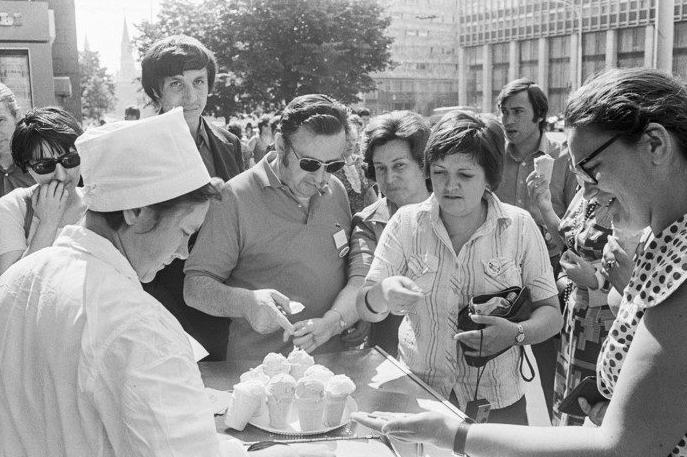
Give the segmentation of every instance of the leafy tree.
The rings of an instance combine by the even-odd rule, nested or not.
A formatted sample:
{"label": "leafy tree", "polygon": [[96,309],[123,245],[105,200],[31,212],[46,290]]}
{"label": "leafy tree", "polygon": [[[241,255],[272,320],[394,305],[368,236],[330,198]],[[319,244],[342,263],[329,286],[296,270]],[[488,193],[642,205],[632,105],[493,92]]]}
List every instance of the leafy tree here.
{"label": "leafy tree", "polygon": [[238,111],[251,111],[257,108],[279,108],[296,96],[308,93],[323,93],[331,95],[346,103],[359,101],[357,94],[375,89],[370,73],[384,70],[390,63],[390,47],[392,40],[383,33],[391,21],[376,0],[234,0],[204,0],[201,5],[191,4],[184,0],[165,0],[155,23],[145,22],[138,27],[142,35],[135,42],[142,56],[152,42],[161,37],[177,33],[183,33],[197,38],[215,53],[219,66],[214,90],[208,101],[208,111],[227,116]]}
{"label": "leafy tree", "polygon": [[98,121],[102,119],[106,113],[114,109],[116,105],[115,88],[115,84],[113,78],[101,64],[98,51],[90,51],[87,46],[83,51],[79,53],[79,68],[81,76],[80,82],[81,92],[82,114],[84,118]]}

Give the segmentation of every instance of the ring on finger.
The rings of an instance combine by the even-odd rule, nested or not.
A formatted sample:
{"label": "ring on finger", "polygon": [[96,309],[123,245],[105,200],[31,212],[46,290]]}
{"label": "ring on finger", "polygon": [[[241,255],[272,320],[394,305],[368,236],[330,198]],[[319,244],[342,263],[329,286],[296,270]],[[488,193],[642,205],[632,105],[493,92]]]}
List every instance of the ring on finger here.
{"label": "ring on finger", "polygon": [[616,267],[617,263],[617,261],[615,260],[609,260],[611,261],[607,261],[605,266],[607,270],[610,270]]}

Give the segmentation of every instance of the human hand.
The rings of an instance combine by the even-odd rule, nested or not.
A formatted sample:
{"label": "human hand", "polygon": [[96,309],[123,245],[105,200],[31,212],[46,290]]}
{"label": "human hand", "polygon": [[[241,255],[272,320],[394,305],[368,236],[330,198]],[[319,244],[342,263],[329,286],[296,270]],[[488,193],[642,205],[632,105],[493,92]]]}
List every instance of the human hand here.
{"label": "human hand", "polygon": [[601,401],[593,405],[591,405],[584,397],[579,397],[578,402],[580,406],[583,411],[595,425],[600,426],[602,422],[609,404],[609,401]]}
{"label": "human hand", "polygon": [[405,441],[429,443],[445,449],[451,449],[458,426],[462,423],[461,419],[444,415],[437,412],[425,412],[416,414],[400,415],[392,413],[383,413],[375,412],[371,414],[360,412],[350,414],[351,419],[367,427],[392,437]]}
{"label": "human hand", "polygon": [[345,347],[349,348],[353,347],[357,347],[364,343],[366,339],[369,334],[371,327],[371,323],[363,320],[358,320],[353,326],[348,329],[350,331],[342,333],[341,339]]}
{"label": "human hand", "polygon": [[632,260],[622,248],[619,244],[617,238],[613,236],[609,236],[603,250],[602,261],[602,274],[608,279],[618,292],[622,293],[630,280],[634,265]]}
{"label": "human hand", "polygon": [[381,294],[382,299],[385,303],[389,312],[393,314],[402,315],[410,311],[415,309],[416,304],[423,296],[423,291],[415,282],[408,278],[403,276],[393,276],[384,279],[367,293],[371,296],[368,298],[372,301],[373,290],[377,289]]}
{"label": "human hand", "polygon": [[222,190],[224,186],[225,183],[223,179],[218,177],[211,177],[210,179],[210,183],[218,192]]}
{"label": "human hand", "polygon": [[589,289],[596,289],[601,286],[596,279],[594,266],[589,262],[585,260],[571,250],[566,250],[561,256],[560,261],[560,265],[565,272],[569,280],[573,281],[577,286]]}
{"label": "human hand", "polygon": [[304,350],[309,353],[319,346],[325,343],[332,337],[337,334],[338,328],[338,321],[332,323],[323,318],[314,318],[303,321],[296,322],[294,325],[293,342],[294,346]]}
{"label": "human hand", "polygon": [[40,185],[36,188],[31,197],[32,205],[35,214],[43,225],[52,226],[55,228],[59,225],[66,210],[69,193],[63,182],[54,180],[49,183]]}
{"label": "human hand", "polygon": [[255,331],[262,334],[266,334],[274,332],[280,328],[284,328],[284,341],[287,341],[289,335],[293,334],[294,329],[293,325],[286,319],[285,313],[290,313],[290,309],[289,305],[290,301],[287,297],[276,290],[270,289],[261,289],[252,291],[253,297],[253,303],[246,306],[244,316]]}
{"label": "human hand", "polygon": [[551,201],[551,195],[549,183],[543,176],[534,171],[526,178],[526,183],[529,195],[533,202],[535,203],[542,213],[554,210]]}
{"label": "human hand", "polygon": [[464,331],[460,330],[453,338],[474,349],[473,351],[466,351],[465,355],[476,357],[493,355],[515,344],[515,339],[519,332],[516,324],[501,317],[485,315],[471,314],[470,317],[475,323],[487,326],[481,330]]}

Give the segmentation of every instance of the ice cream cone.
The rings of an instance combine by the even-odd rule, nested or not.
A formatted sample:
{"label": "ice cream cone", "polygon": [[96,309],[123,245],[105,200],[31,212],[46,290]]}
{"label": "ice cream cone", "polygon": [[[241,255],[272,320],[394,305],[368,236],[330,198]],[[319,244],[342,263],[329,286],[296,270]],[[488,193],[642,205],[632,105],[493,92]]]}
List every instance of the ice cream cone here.
{"label": "ice cream cone", "polygon": [[313,431],[322,429],[323,421],[323,415],[325,407],[324,401],[322,399],[310,398],[296,398],[296,404],[298,411],[299,420],[301,431]]}
{"label": "ice cream cone", "polygon": [[270,423],[270,426],[279,429],[283,429],[288,427],[291,410],[294,400],[292,399],[277,398],[273,396],[268,396],[267,404]]}
{"label": "ice cream cone", "polygon": [[256,382],[245,382],[234,385],[233,401],[226,415],[225,422],[226,425],[239,431],[243,430],[250,419],[258,413],[265,397],[265,391],[263,386]]}
{"label": "ice cream cone", "polygon": [[547,154],[534,158],[534,165],[535,171],[543,177],[546,181],[550,183],[551,181],[554,164],[554,159]]}
{"label": "ice cream cone", "polygon": [[346,401],[349,394],[333,395],[325,392],[325,411],[324,424],[328,427],[333,427],[341,424]]}

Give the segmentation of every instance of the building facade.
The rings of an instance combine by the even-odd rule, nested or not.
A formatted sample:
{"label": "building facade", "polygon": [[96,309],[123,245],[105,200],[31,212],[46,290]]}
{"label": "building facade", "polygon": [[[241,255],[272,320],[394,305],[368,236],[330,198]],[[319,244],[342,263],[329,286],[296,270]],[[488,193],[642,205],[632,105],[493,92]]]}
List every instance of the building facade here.
{"label": "building facade", "polygon": [[387,0],[382,2],[392,21],[386,33],[395,39],[392,45],[392,59],[394,66],[388,70],[372,75],[378,90],[361,95],[362,101],[360,105],[370,109],[373,115],[392,110],[407,109],[427,114],[437,106],[456,105],[458,100],[458,44],[457,40],[458,4],[456,0]]}
{"label": "building facade", "polygon": [[77,119],[81,119],[81,111],[77,45],[76,40],[75,11],[74,0],[28,1],[0,1],[0,80],[14,91],[22,110],[51,105],[59,105],[72,113]]}
{"label": "building facade", "polygon": [[[522,77],[534,79],[549,95],[550,115],[563,112],[569,93],[592,74],[607,67],[656,66],[657,53],[656,42],[658,38],[656,26],[660,8],[671,3],[660,0],[458,0],[459,104],[481,107],[482,112],[496,112],[496,99],[500,89],[509,81]],[[687,79],[687,0],[675,0],[672,72]]]}

